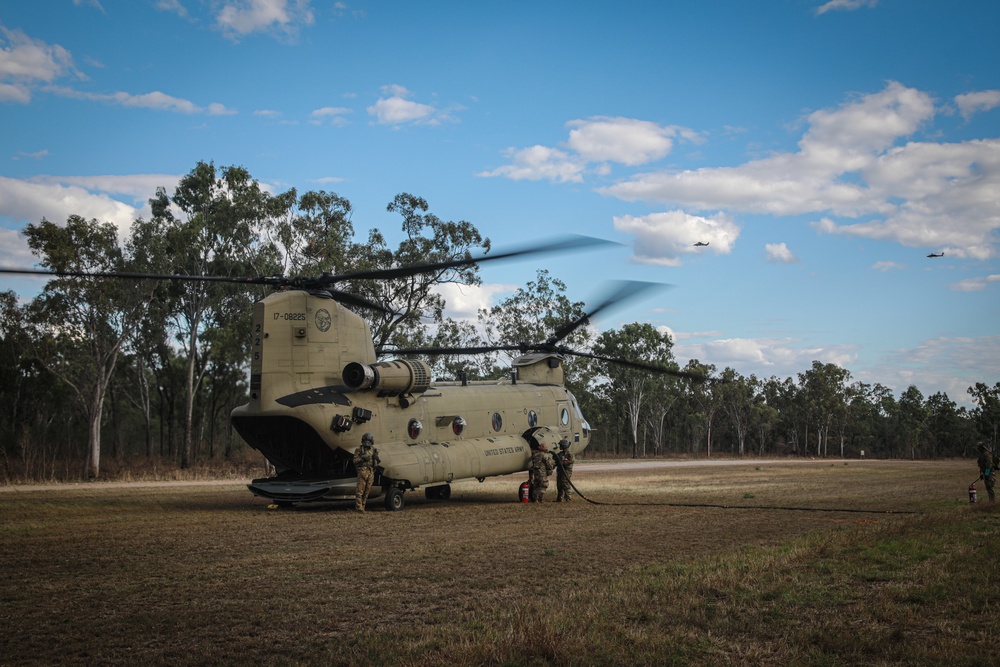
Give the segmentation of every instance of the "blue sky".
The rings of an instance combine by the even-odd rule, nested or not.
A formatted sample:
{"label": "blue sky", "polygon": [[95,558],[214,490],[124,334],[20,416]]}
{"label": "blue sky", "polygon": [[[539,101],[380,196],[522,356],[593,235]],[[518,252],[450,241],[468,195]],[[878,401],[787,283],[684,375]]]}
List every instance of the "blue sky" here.
{"label": "blue sky", "polygon": [[[942,390],[966,406],[969,384],[1000,381],[1000,60],[1000,2],[971,0],[955,3],[915,0],[721,0],[705,2],[387,2],[310,0],[50,0],[0,5],[0,266],[33,264],[19,231],[28,223],[78,214],[128,226],[160,185],[169,189],[200,160],[243,167],[274,191],[326,189],[350,199],[359,238],[371,227],[398,234],[399,220],[384,208],[401,191],[423,196],[439,218],[470,220],[500,248],[568,231],[618,241],[611,250],[541,260],[577,300],[596,299],[608,279],[667,282],[674,287],[597,321],[600,329],[640,320],[670,329],[680,363],[690,358],[762,377],[794,377],[816,360],[840,364],[858,380],[883,383],[898,393],[913,383],[927,396]],[[533,278],[537,263],[526,261],[485,269],[483,289],[448,294],[454,316],[470,315]],[[28,279],[0,278],[0,286],[30,296],[38,285]]]}

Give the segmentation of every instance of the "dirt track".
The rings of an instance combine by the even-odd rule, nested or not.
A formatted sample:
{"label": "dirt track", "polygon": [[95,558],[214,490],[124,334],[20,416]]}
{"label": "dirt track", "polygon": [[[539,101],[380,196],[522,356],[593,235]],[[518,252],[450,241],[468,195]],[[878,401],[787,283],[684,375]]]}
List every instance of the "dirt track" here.
{"label": "dirt track", "polygon": [[[575,469],[578,473],[595,472],[647,470],[661,468],[689,468],[706,467],[787,465],[816,463],[824,460],[808,458],[798,459],[734,459],[652,460],[582,461],[577,463]],[[103,482],[85,482],[54,484],[20,484],[0,485],[0,494],[5,493],[78,490],[90,488],[101,489],[126,488],[152,488],[245,485],[251,480],[243,479],[168,481]],[[865,460],[849,460],[853,464],[863,464]],[[825,460],[831,463],[844,461],[832,458]],[[875,463],[871,459],[867,463]]]}

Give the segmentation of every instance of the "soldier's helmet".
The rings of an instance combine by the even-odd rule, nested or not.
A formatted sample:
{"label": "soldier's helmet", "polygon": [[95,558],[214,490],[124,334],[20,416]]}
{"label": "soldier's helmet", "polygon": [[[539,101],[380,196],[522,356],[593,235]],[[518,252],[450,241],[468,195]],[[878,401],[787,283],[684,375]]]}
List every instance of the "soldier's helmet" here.
{"label": "soldier's helmet", "polygon": [[983,442],[979,442],[977,446],[979,451],[985,451],[988,449],[987,445]]}
{"label": "soldier's helmet", "polygon": [[561,439],[558,444],[560,449],[563,450],[567,450],[570,446],[570,442],[566,439]]}
{"label": "soldier's helmet", "polygon": [[363,445],[374,445],[374,437],[369,431],[363,434],[361,441]]}

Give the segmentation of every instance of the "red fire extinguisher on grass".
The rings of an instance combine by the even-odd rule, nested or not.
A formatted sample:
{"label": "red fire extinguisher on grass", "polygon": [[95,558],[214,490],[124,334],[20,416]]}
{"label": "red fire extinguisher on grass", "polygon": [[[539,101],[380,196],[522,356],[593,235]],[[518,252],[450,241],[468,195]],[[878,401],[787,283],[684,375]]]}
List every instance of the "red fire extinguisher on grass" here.
{"label": "red fire extinguisher on grass", "polygon": [[525,503],[530,502],[530,484],[527,480],[520,485],[519,490],[519,496],[520,502]]}

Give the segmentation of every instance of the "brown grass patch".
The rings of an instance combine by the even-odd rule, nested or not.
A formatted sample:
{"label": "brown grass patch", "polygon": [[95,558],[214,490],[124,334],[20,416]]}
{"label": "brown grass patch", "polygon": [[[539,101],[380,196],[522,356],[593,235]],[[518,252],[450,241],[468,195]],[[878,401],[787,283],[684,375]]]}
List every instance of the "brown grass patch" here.
{"label": "brown grass patch", "polygon": [[[562,504],[522,505],[514,501],[521,476],[455,484],[451,501],[427,501],[411,492],[404,512],[371,511],[358,516],[341,503],[272,511],[238,484],[203,486],[90,485],[0,493],[0,557],[5,573],[0,589],[0,664],[242,664],[407,665],[816,664],[964,664],[991,659],[996,623],[999,512],[985,502],[970,508],[965,491],[976,469],[968,462],[826,462],[595,472],[581,466],[573,481],[591,498],[623,505]],[[651,503],[705,503],[915,511],[913,515],[673,507]]]}

